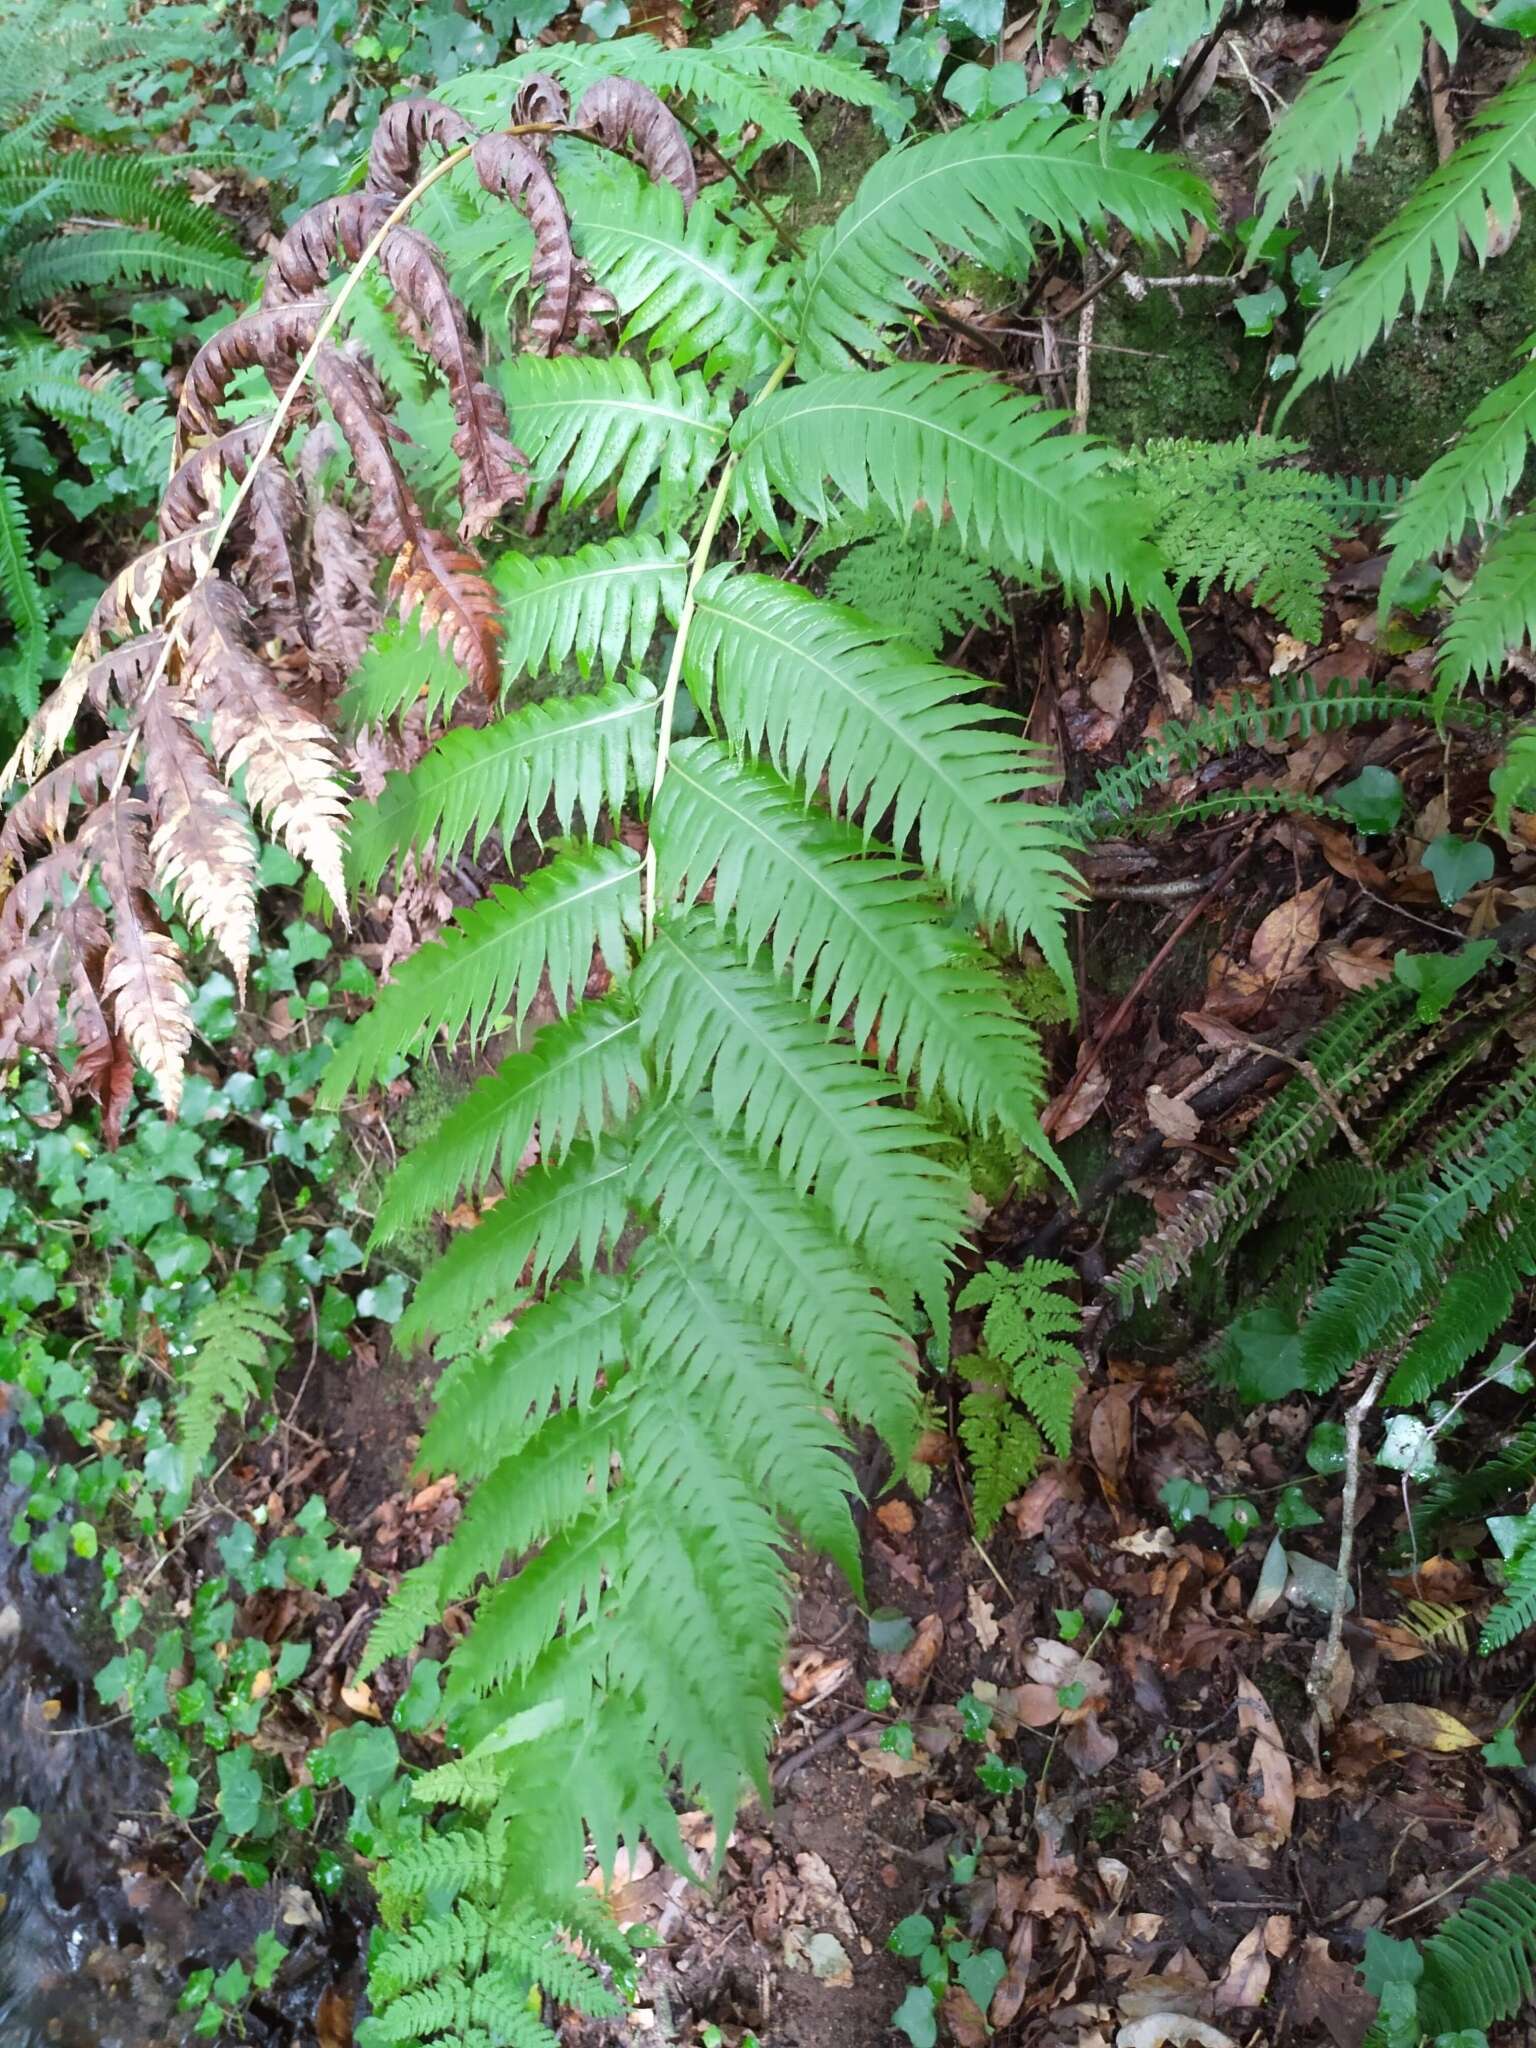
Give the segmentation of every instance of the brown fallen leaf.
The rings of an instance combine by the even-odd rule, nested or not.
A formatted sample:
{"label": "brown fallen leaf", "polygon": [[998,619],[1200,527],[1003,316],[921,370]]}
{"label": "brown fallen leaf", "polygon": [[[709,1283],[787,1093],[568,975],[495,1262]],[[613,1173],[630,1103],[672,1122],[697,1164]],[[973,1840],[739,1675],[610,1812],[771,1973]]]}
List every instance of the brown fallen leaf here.
{"label": "brown fallen leaf", "polygon": [[1388,1704],[1373,1707],[1366,1717],[1391,1738],[1414,1748],[1440,1753],[1450,1753],[1479,1746],[1482,1739],[1455,1717],[1442,1709],[1414,1704]]}
{"label": "brown fallen leaf", "polygon": [[1333,884],[1327,879],[1283,902],[1264,918],[1254,936],[1249,952],[1249,968],[1274,986],[1301,973],[1319,940],[1325,899]]}
{"label": "brown fallen leaf", "polygon": [[1099,1062],[1078,1086],[1075,1076],[1048,1106],[1041,1116],[1042,1129],[1056,1142],[1063,1141],[1083,1128],[1102,1106],[1109,1092],[1110,1078],[1105,1066]]}
{"label": "brown fallen leaf", "polygon": [[906,1691],[914,1690],[923,1683],[932,1669],[943,1643],[944,1635],[943,1623],[936,1612],[922,1618],[912,1642],[890,1666],[890,1676],[894,1684]]}
{"label": "brown fallen leaf", "polygon": [[1261,2005],[1268,1991],[1272,1966],[1266,1947],[1263,1926],[1256,1923],[1239,1942],[1233,1951],[1226,1974],[1216,1986],[1212,2001],[1213,2009],[1218,2012],[1254,2009]]}
{"label": "brown fallen leaf", "polygon": [[1090,1454],[1107,1497],[1113,1502],[1118,1500],[1131,1453],[1133,1432],[1132,1413],[1135,1396],[1134,1388],[1114,1384],[1101,1395],[1091,1411],[1088,1434]]}
{"label": "brown fallen leaf", "polygon": [[1295,1803],[1294,1776],[1273,1712],[1258,1689],[1247,1677],[1239,1677],[1237,1690],[1240,1731],[1255,1737],[1248,1767],[1248,1788],[1255,1809],[1265,1823],[1261,1837],[1274,1846],[1279,1846],[1291,1837]]}
{"label": "brown fallen leaf", "polygon": [[1168,1095],[1161,1086],[1155,1085],[1148,1089],[1145,1098],[1149,1120],[1165,1139],[1174,1144],[1192,1143],[1199,1137],[1202,1120],[1189,1103]]}
{"label": "brown fallen leaf", "polygon": [[982,1651],[991,1651],[1001,1635],[1001,1626],[996,1622],[994,1608],[982,1595],[977,1587],[970,1585],[967,1589],[967,1615]]}
{"label": "brown fallen leaf", "polygon": [[353,2009],[351,2000],[334,1986],[329,1986],[321,1993],[315,2008],[314,2025],[317,2048],[350,2048],[353,2041]]}
{"label": "brown fallen leaf", "polygon": [[910,1534],[915,1526],[915,1520],[912,1508],[906,1501],[892,1500],[881,1505],[876,1511],[876,1518],[889,1533],[900,1535]]}

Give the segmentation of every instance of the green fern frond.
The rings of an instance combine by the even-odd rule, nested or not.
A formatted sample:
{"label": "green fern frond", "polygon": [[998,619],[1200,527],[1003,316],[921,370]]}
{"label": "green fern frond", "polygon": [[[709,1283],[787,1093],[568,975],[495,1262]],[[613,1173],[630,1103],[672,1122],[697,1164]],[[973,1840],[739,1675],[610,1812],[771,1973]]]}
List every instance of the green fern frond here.
{"label": "green fern frond", "polygon": [[429,726],[435,723],[444,710],[452,706],[469,683],[469,677],[432,630],[423,632],[416,618],[409,621],[389,620],[374,634],[341,699],[341,714],[352,731],[387,723],[419,703]]}
{"label": "green fern frond", "polygon": [[1298,358],[1298,375],[1280,414],[1320,376],[1344,374],[1393,326],[1407,297],[1416,313],[1423,308],[1438,269],[1443,288],[1448,288],[1460,264],[1463,235],[1480,262],[1486,259],[1491,240],[1511,227],[1516,201],[1516,177],[1528,183],[1536,176],[1536,63],[1532,63],[1471,119],[1462,142],[1447,162],[1424,181],[1329,297],[1305,335]]}
{"label": "green fern frond", "polygon": [[1113,216],[1141,240],[1181,242],[1191,222],[1209,215],[1207,188],[1171,160],[1107,141],[1094,124],[1028,105],[909,144],[881,158],[865,176],[855,196],[809,250],[796,299],[801,373],[847,371],[860,357],[883,357],[887,329],[920,308],[919,294],[909,280],[943,276],[942,251],[949,248],[1015,275],[1025,267],[1037,232],[1078,240]]}
{"label": "green fern frond", "polygon": [[949,518],[964,546],[1018,577],[1037,582],[1054,575],[1076,597],[1103,590],[1173,614],[1161,559],[1148,540],[1148,514],[1108,461],[1108,451],[1085,436],[1056,432],[1069,418],[979,372],[920,364],[810,379],[746,410],[732,433],[743,495],[764,529],[775,531],[774,491],[817,522],[829,520],[840,494],[862,511],[874,496],[904,528],[918,515],[935,525]]}
{"label": "green fern frond", "polygon": [[1003,598],[994,574],[964,552],[946,526],[925,533],[888,531],[855,541],[826,575],[826,596],[932,654],[969,628],[992,624],[1003,615]]}
{"label": "green fern frond", "polygon": [[615,300],[624,321],[623,341],[643,339],[649,354],[664,358],[678,371],[698,362],[705,376],[746,383],[768,370],[791,342],[783,274],[771,265],[772,242],[752,239],[718,213],[707,195],[685,212],[680,194],[670,183],[652,183],[633,170],[614,165],[602,179],[573,194],[572,225],[577,248]]}
{"label": "green fern frond", "polygon": [[47,609],[33,563],[29,522],[20,487],[0,453],[0,600],[10,621],[16,643],[0,663],[0,680],[20,717],[31,718],[39,703],[42,665],[47,645]]}
{"label": "green fern frond", "polygon": [[532,461],[535,484],[545,489],[560,480],[562,507],[577,508],[611,485],[620,522],[626,522],[635,503],[655,478],[663,514],[686,505],[697,494],[729,428],[729,410],[723,393],[712,391],[697,371],[677,376],[664,359],[642,364],[628,357],[540,357],[524,354],[501,367],[498,379],[521,445]]}
{"label": "green fern frond", "polygon": [[1506,1647],[1536,1623],[1536,1533],[1527,1529],[1506,1559],[1501,1597],[1483,1624],[1479,1640],[1479,1652],[1486,1656]]}
{"label": "green fern frond", "polygon": [[55,152],[27,163],[8,161],[0,168],[0,209],[7,217],[31,204],[50,224],[74,217],[106,218],[158,231],[186,250],[199,249],[237,263],[245,263],[239,243],[213,207],[198,204],[164,176],[161,166],[174,167],[175,159],[161,159],[158,164],[134,155],[73,149]]}
{"label": "green fern frond", "polygon": [[443,1393],[423,1439],[418,1461],[423,1472],[457,1472],[466,1479],[482,1476],[536,1422],[544,1421],[557,1399],[564,1409],[591,1402],[601,1376],[615,1377],[625,1357],[624,1289],[606,1275],[594,1274],[581,1281],[568,1281],[541,1301],[530,1301],[519,1311],[510,1334],[470,1359]]}
{"label": "green fern frond", "polygon": [[1510,1213],[1506,1204],[1475,1221],[1456,1250],[1454,1268],[1434,1303],[1427,1323],[1416,1335],[1388,1382],[1384,1398],[1393,1406],[1418,1407],[1447,1383],[1493,1338],[1509,1316],[1520,1287],[1536,1273],[1536,1216]]}
{"label": "green fern frond", "polygon": [[1488,546],[1465,594],[1457,602],[1443,633],[1436,665],[1436,706],[1440,707],[1468,681],[1499,672],[1509,651],[1536,638],[1536,515],[1524,511],[1505,525]]}
{"label": "green fern frond", "polygon": [[813,1187],[850,1243],[862,1247],[898,1303],[917,1291],[940,1339],[948,1324],[948,1267],[964,1227],[964,1187],[928,1152],[938,1134],[923,1119],[891,1102],[895,1086],[874,1069],[837,1048],[770,975],[737,962],[696,918],[660,929],[636,972],[635,995],[645,1039],[676,1093],[688,1099],[707,1082],[719,1126],[742,1131],[747,1143],[803,1196]]}
{"label": "green fern frond", "polygon": [[176,1411],[176,1433],[184,1488],[190,1488],[213,1445],[221,1413],[240,1415],[259,1392],[258,1374],[271,1353],[287,1347],[288,1334],[270,1312],[233,1287],[226,1287],[197,1314],[188,1333],[194,1354],[181,1370],[182,1389]]}
{"label": "green fern frond", "polygon": [[1045,1453],[1040,1434],[1026,1414],[997,1389],[970,1391],[960,1401],[959,1435],[966,1452],[972,1479],[972,1510],[978,1536],[984,1539],[991,1534],[1008,1502],[1017,1496],[1034,1476]]}
{"label": "green fern frond", "polygon": [[1437,2038],[1466,2029],[1484,2030],[1501,2021],[1514,2018],[1532,1996],[1532,1966],[1536,1961],[1536,1887],[1518,1875],[1493,1880],[1445,1922],[1423,1945],[1424,1970],[1418,1986],[1419,2021],[1427,2035]]}
{"label": "green fern frond", "polygon": [[1302,1361],[1309,1385],[1325,1389],[1354,1367],[1435,1280],[1439,1263],[1474,1219],[1536,1167],[1536,1110],[1528,1108],[1489,1134],[1480,1151],[1444,1160],[1427,1184],[1407,1187],[1376,1220],[1368,1223],[1320,1295],[1302,1331]]}
{"label": "green fern frond", "polygon": [[451,729],[409,772],[390,774],[378,799],[355,808],[348,850],[348,869],[360,888],[373,889],[391,861],[435,847],[438,861],[449,861],[466,849],[477,856],[492,832],[508,847],[524,824],[540,839],[543,814],[551,808],[561,833],[569,833],[578,814],[589,834],[609,810],[617,813],[631,789],[648,791],[655,766],[657,697],[644,677],[634,676],[591,695],[552,698],[526,705],[491,727]]}
{"label": "green fern frond", "polygon": [[1536,801],[1536,726],[1527,725],[1511,735],[1499,764],[1490,777],[1489,786],[1494,799],[1494,823],[1497,830],[1507,833],[1511,828],[1513,810],[1529,810]]}
{"label": "green fern frond", "polygon": [[628,1310],[631,1346],[638,1364],[670,1380],[677,1398],[708,1412],[742,1474],[806,1541],[835,1561],[858,1593],[862,1587],[859,1542],[847,1505],[856,1489],[841,1434],[826,1418],[821,1394],[759,1318],[732,1301],[713,1266],[684,1256],[662,1239],[647,1244],[631,1271]]}
{"label": "green fern frond", "polygon": [[1442,1526],[1471,1519],[1523,1492],[1536,1472],[1536,1420],[1522,1425],[1504,1444],[1464,1472],[1441,1472],[1434,1477],[1421,1493],[1413,1518],[1416,1540],[1423,1544]]}
{"label": "green fern frond", "polygon": [[773,1327],[782,1330],[819,1384],[828,1387],[841,1413],[874,1429],[900,1454],[916,1440],[919,1412],[917,1387],[900,1327],[887,1304],[876,1295],[820,1204],[802,1202],[774,1169],[761,1164],[736,1137],[722,1133],[702,1107],[663,1102],[652,1107],[633,1139],[632,1182],[637,1198],[655,1205],[664,1232],[690,1255],[709,1257],[741,1300],[759,1308]]}
{"label": "green fern frond", "polygon": [[1275,613],[1287,630],[1310,643],[1321,638],[1322,593],[1334,544],[1350,524],[1331,479],[1294,466],[1304,444],[1255,433],[1226,443],[1167,438],[1150,441],[1124,464],[1147,508],[1146,523],[1154,542],[1173,568],[1176,584],[1193,583],[1201,603],[1218,580],[1235,592],[1252,583],[1254,603]]}
{"label": "green fern frond", "polygon": [[1213,32],[1222,17],[1227,0],[1150,0],[1133,15],[1120,48],[1111,62],[1096,74],[1094,84],[1100,93],[1106,118],[1185,58]]}
{"label": "green fern frond", "polygon": [[433,1134],[402,1159],[385,1186],[374,1229],[379,1241],[396,1237],[461,1198],[476,1200],[494,1177],[508,1188],[537,1126],[540,1156],[555,1163],[583,1131],[595,1138],[611,1117],[622,1120],[634,1095],[646,1087],[638,1023],[628,1005],[617,997],[581,1005],[542,1028],[529,1049],[512,1055],[492,1074],[479,1079]]}
{"label": "green fern frond", "polygon": [[638,928],[640,891],[638,857],[622,843],[606,846],[571,846],[529,877],[520,890],[500,884],[482,901],[459,912],[442,937],[412,953],[335,1056],[322,1085],[326,1102],[337,1103],[349,1088],[367,1088],[391,1064],[443,1032],[478,1044],[505,1011],[520,1026],[544,976],[561,1015],[579,998],[598,952],[615,978],[626,970],[626,934]]}
{"label": "green fern frond", "polygon": [[10,285],[15,302],[26,307],[76,289],[111,290],[149,283],[174,286],[237,303],[250,293],[252,269],[246,258],[187,243],[161,229],[112,227],[50,237],[23,250]]}
{"label": "green fern frond", "polygon": [[526,1983],[535,1985],[560,2005],[591,2017],[617,2017],[624,2009],[591,1969],[562,1944],[556,1927],[540,1912],[525,1908],[499,1916],[491,1936],[498,1963],[510,1965]]}
{"label": "green fern frond", "polygon": [[506,1868],[499,1831],[463,1827],[451,1833],[433,1830],[416,1842],[401,1842],[378,1872],[378,1890],[387,1915],[392,1918],[431,1899],[448,1901],[467,1896],[488,1904],[498,1895]]}
{"label": "green fern frond", "polygon": [[615,1139],[578,1139],[558,1162],[535,1165],[471,1228],[460,1233],[418,1284],[407,1313],[397,1327],[398,1342],[412,1344],[453,1326],[506,1289],[510,1278],[528,1271],[530,1284],[560,1269],[574,1253],[582,1273],[589,1273],[600,1250],[617,1244],[626,1220],[627,1152]]}
{"label": "green fern frond", "polygon": [[1076,982],[1063,944],[1061,908],[1079,886],[1062,850],[1069,844],[1056,809],[1019,800],[1055,781],[1042,758],[997,725],[995,712],[976,701],[981,684],[880,636],[867,622],[787,584],[721,569],[703,580],[684,672],[701,703],[714,702],[726,734],[737,748],[754,754],[765,745],[783,773],[814,789],[825,776],[832,805],[875,821],[890,813],[889,840],[900,849],[915,831],[923,863],[955,897],[972,899],[982,920],[1000,925],[1016,943],[1034,942],[1070,993]]}
{"label": "green fern frond", "polygon": [[971,1123],[990,1124],[1058,1169],[1037,1122],[1044,1077],[1038,1042],[1010,1005],[1001,977],[979,946],[934,921],[939,905],[905,862],[868,845],[858,830],[805,805],[795,790],[763,764],[735,762],[715,741],[684,741],[675,746],[653,828],[662,852],[658,883],[663,899],[691,903],[710,892],[717,926],[732,926],[745,954],[755,954],[771,934],[774,965],[834,1026],[846,1022],[855,1044],[876,1043],[881,1057],[932,1095],[943,1090]]}
{"label": "green fern frond", "polygon": [[[1414,482],[1394,514],[1385,537],[1391,551],[1381,590],[1381,607],[1389,609],[1411,571],[1427,558],[1459,541],[1471,523],[1495,518],[1521,480],[1532,440],[1536,440],[1536,363],[1534,359],[1478,402],[1455,443]],[[1525,354],[1536,348],[1536,336],[1522,346]]]}
{"label": "green fern frond", "polygon": [[1275,123],[1266,146],[1257,195],[1258,223],[1251,246],[1261,248],[1292,204],[1309,198],[1320,182],[1328,189],[1362,149],[1373,148],[1411,98],[1421,76],[1426,32],[1454,64],[1459,40],[1453,0],[1373,0],[1359,12],[1293,103]]}
{"label": "green fern frond", "polygon": [[473,1905],[461,1900],[452,1911],[385,1940],[370,1960],[369,1977],[370,1998],[378,2006],[385,2006],[435,1977],[447,1974],[468,1978],[477,1974],[486,1954],[491,1928],[486,1916]]}
{"label": "green fern frond", "polygon": [[588,544],[567,557],[506,555],[492,573],[501,604],[503,669],[510,687],[524,676],[561,668],[573,656],[585,676],[600,666],[610,680],[625,661],[641,662],[661,615],[675,623],[683,598],[686,550],[680,537],[662,541],[645,534]]}

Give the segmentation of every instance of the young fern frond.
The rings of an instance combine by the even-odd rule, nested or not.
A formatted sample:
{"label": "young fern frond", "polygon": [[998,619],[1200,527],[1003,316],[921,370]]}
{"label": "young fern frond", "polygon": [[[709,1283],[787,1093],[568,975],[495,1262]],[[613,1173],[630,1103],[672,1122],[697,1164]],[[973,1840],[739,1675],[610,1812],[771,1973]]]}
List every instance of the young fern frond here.
{"label": "young fern frond", "polygon": [[534,484],[546,490],[559,480],[561,505],[574,510],[611,486],[614,490],[621,524],[655,479],[663,517],[684,507],[697,495],[730,425],[725,398],[693,370],[678,377],[664,359],[643,364],[624,356],[543,358],[523,355],[503,367],[498,379],[523,446],[532,461]]}
{"label": "young fern frond", "polygon": [[240,1416],[259,1391],[257,1375],[268,1355],[288,1345],[288,1334],[274,1316],[232,1285],[223,1290],[196,1315],[189,1333],[194,1355],[181,1369],[182,1389],[176,1412],[177,1443],[183,1490],[189,1491],[214,1443],[221,1414]]}
{"label": "young fern frond", "polygon": [[1509,230],[1516,205],[1516,180],[1536,180],[1536,63],[1531,64],[1474,115],[1456,152],[1422,184],[1329,297],[1305,335],[1298,357],[1298,374],[1280,414],[1314,381],[1348,371],[1397,320],[1406,297],[1416,313],[1423,308],[1438,269],[1443,288],[1448,288],[1460,264],[1463,236],[1480,262],[1486,259],[1491,240]]}
{"label": "young fern frond", "polygon": [[978,1536],[984,1540],[993,1532],[1008,1502],[1016,1497],[1033,1478],[1046,1452],[1039,1432],[1026,1413],[997,1388],[983,1388],[964,1394],[959,1404],[959,1434],[966,1453],[972,1481],[972,1511]]}
{"label": "young fern frond", "polygon": [[1081,436],[1055,432],[1068,418],[980,373],[919,364],[810,379],[747,410],[731,434],[743,496],[765,531],[776,531],[773,493],[819,523],[832,517],[840,495],[862,512],[873,496],[904,527],[925,507],[927,520],[948,517],[963,545],[1028,581],[1053,575],[1071,593],[1084,597],[1099,589],[1159,608],[1176,625],[1161,559],[1148,540],[1149,515],[1108,463],[1108,451]]}
{"label": "young fern frond", "polygon": [[963,1288],[955,1303],[958,1309],[986,1306],[980,1341],[984,1355],[1003,1367],[1010,1393],[1027,1409],[1056,1457],[1066,1457],[1071,1449],[1073,1407],[1082,1382],[1081,1311],[1071,1299],[1057,1291],[1072,1280],[1071,1269],[1051,1260],[1027,1259],[1012,1272],[992,1261]]}
{"label": "young fern frond", "polygon": [[[1471,524],[1495,519],[1521,480],[1532,440],[1536,440],[1536,359],[1484,397],[1470,414],[1456,442],[1414,482],[1393,515],[1386,535],[1391,551],[1380,594],[1383,610],[1390,608],[1411,571],[1430,556],[1457,543]],[[1523,354],[1536,350],[1535,335],[1523,347]]]}
{"label": "young fern frond", "polygon": [[921,300],[910,280],[943,274],[942,250],[952,249],[1006,271],[1026,265],[1037,233],[1078,240],[1113,217],[1141,241],[1180,242],[1191,222],[1205,216],[1208,201],[1201,185],[1173,161],[1107,141],[1092,123],[1026,105],[905,146],[878,160],[836,220],[820,232],[807,255],[796,297],[795,314],[801,374],[843,372],[865,358],[884,358],[888,330],[918,310]]}
{"label": "young fern frond", "polygon": [[1454,63],[1460,41],[1453,0],[1372,0],[1355,17],[1318,70],[1309,77],[1295,101],[1275,123],[1266,146],[1257,195],[1258,225],[1251,240],[1254,248],[1262,247],[1293,203],[1307,200],[1320,183],[1329,190],[1361,150],[1373,147],[1407,105],[1421,77],[1426,33],[1437,43],[1449,63]]}
{"label": "young fern frond", "polygon": [[915,527],[904,531],[890,529],[853,540],[826,576],[826,596],[933,654],[971,628],[989,625],[1004,614],[1003,595],[992,571],[965,553],[945,526],[923,531]]}

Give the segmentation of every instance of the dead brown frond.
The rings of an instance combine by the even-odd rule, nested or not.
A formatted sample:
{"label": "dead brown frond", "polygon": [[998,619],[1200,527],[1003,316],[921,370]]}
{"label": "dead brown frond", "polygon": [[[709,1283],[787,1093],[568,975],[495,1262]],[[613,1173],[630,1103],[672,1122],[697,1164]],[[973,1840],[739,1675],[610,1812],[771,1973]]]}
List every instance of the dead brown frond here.
{"label": "dead brown frond", "polygon": [[[510,131],[483,136],[441,102],[414,98],[386,109],[374,135],[365,188],[313,207],[284,234],[269,264],[261,303],[202,344],[178,395],[176,465],[157,511],[156,537],[105,588],[61,682],[30,723],[2,779],[27,784],[0,827],[0,1062],[30,1049],[44,1060],[62,1100],[96,1100],[112,1143],[141,1064],[174,1115],[193,1028],[187,971],[155,898],[223,952],[242,994],[256,932],[257,822],[311,870],[345,919],[346,754],[326,719],[388,604],[436,637],[480,689],[461,715],[477,717],[500,690],[496,598],[470,543],[527,494],[529,469],[438,248],[404,219],[421,192],[463,161],[488,191],[515,203],[534,230],[530,343],[548,353],[597,338],[614,305],[580,263],[543,142],[558,131],[629,152],[692,199],[696,182],[683,131],[649,91],[614,79],[587,92],[573,121],[555,80],[532,76],[519,88]],[[460,533],[452,540],[419,506],[395,451],[404,437],[366,353],[331,337],[367,263],[377,260],[399,328],[441,378],[454,414]],[[395,738],[365,736],[358,770],[370,785],[425,743],[424,718]],[[235,378],[260,369],[277,395],[273,411],[236,424],[225,416]],[[353,488],[335,497],[321,480],[344,443]],[[328,289],[338,264],[348,273],[334,297]]]}

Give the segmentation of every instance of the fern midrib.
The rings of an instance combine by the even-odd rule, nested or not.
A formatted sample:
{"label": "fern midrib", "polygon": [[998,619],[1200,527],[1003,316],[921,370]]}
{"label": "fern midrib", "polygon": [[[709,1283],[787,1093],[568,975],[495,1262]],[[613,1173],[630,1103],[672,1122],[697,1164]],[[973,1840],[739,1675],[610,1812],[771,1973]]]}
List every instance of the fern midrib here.
{"label": "fern midrib", "polygon": [[520,427],[526,422],[536,422],[540,413],[552,414],[561,424],[575,409],[585,416],[599,414],[632,415],[642,422],[661,424],[673,430],[688,431],[702,438],[723,442],[725,429],[707,418],[701,418],[683,408],[670,406],[655,397],[616,396],[606,392],[598,394],[583,392],[573,396],[531,401],[519,399],[516,405],[516,417]]}

